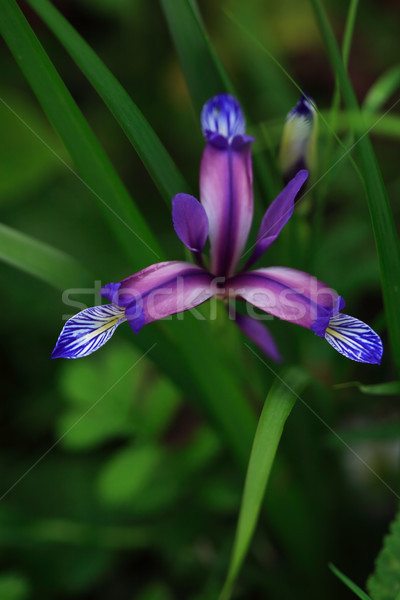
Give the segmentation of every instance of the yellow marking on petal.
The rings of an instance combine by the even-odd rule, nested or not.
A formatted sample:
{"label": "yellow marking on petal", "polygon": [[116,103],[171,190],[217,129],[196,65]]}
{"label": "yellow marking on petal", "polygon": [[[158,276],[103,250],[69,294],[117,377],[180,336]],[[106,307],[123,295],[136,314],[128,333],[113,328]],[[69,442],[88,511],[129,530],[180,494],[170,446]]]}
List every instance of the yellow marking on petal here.
{"label": "yellow marking on petal", "polygon": [[331,327],[327,327],[326,332],[326,334],[328,334],[342,341],[347,342],[348,338],[342,334],[341,334],[335,330],[330,328]]}
{"label": "yellow marking on petal", "polygon": [[111,328],[115,326],[122,317],[124,315],[124,311],[120,311],[119,316],[114,317],[108,322],[99,328],[94,330],[93,332],[89,333],[84,336],[85,342],[85,343],[104,332]]}

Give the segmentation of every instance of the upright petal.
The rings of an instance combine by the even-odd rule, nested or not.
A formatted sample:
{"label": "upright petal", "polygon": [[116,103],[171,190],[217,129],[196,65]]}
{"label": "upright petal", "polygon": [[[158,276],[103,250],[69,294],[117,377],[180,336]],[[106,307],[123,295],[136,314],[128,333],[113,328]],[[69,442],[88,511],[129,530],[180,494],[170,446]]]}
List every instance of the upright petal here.
{"label": "upright petal", "polygon": [[230,276],[234,271],[248,237],[253,215],[253,193],[251,152],[250,145],[254,138],[245,135],[245,120],[239,103],[230,95],[223,94],[213,98],[206,103],[203,109],[201,119],[203,131],[207,144],[203,154],[200,170],[200,198],[208,217],[210,244],[210,269],[214,274]]}
{"label": "upright petal", "polygon": [[202,268],[184,261],[174,261],[154,264],[116,284],[112,283],[102,287],[101,295],[105,298],[126,309],[126,317],[134,332],[138,333],[142,326],[165,317],[190,309],[204,302],[213,296],[217,291],[214,282],[214,277]]}
{"label": "upright petal", "polygon": [[244,117],[239,105],[235,99],[228,95],[222,95],[211,99],[203,108],[202,117],[203,132],[208,142],[203,154],[200,170],[200,198],[207,214],[209,225],[211,271],[215,274],[230,276],[234,271],[248,237],[253,215],[253,191],[251,153],[250,145],[252,138],[244,135]]}
{"label": "upright petal", "polygon": [[112,304],[108,305],[100,306],[85,309],[67,321],[59,337],[56,345],[50,358],[68,358],[72,359],[86,356],[94,352],[102,346],[110,339],[118,325],[125,320],[125,311],[117,306]]}
{"label": "upright petal", "polygon": [[208,220],[205,210],[198,200],[189,194],[181,193],[175,196],[172,201],[172,217],[175,231],[180,240],[193,252],[202,252],[208,235]]}
{"label": "upright petal", "polygon": [[228,94],[220,94],[207,101],[202,110],[201,117],[201,124],[204,136],[208,142],[218,143],[222,145],[231,143],[236,136],[241,136],[245,135],[245,119],[239,102],[232,96]]}
{"label": "upright petal", "polygon": [[237,275],[227,282],[226,291],[227,296],[242,298],[260,309],[279,318],[305,327],[310,328],[317,318],[323,315],[330,317],[336,309],[339,299],[337,293],[326,285],[307,273],[293,269],[281,267],[273,267],[257,270]]}
{"label": "upright petal", "polygon": [[293,214],[295,198],[308,176],[307,170],[301,170],[296,175],[285,187],[271,204],[268,208],[262,220],[260,228],[256,238],[256,242],[253,253],[246,266],[246,269],[253,264],[276,239],[285,225]]}
{"label": "upright petal", "polygon": [[285,182],[289,181],[299,169],[307,169],[312,172],[314,168],[317,131],[317,115],[315,109],[306,97],[302,96],[296,105],[287,116],[283,132],[279,156],[279,160]]}
{"label": "upright petal", "polygon": [[365,323],[353,317],[343,314],[337,314],[330,319],[325,332],[325,338],[333,348],[351,360],[373,364],[380,364],[383,352],[383,346],[380,337]]}
{"label": "upright petal", "polygon": [[235,321],[244,334],[255,344],[261,349],[264,354],[276,362],[281,362],[282,358],[274,339],[266,327],[259,321],[252,317],[238,313],[235,316]]}

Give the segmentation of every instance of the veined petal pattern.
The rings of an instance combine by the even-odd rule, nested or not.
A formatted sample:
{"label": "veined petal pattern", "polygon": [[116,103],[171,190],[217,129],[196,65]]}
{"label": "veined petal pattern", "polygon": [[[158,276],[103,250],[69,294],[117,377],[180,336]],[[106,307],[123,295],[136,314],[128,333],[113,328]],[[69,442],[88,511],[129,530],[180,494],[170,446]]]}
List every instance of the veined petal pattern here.
{"label": "veined petal pattern", "polygon": [[355,318],[341,313],[331,317],[325,333],[325,338],[332,347],[349,359],[359,362],[364,362],[374,364],[380,364],[383,352],[383,348],[381,339],[375,331],[365,323]]}
{"label": "veined petal pattern", "polygon": [[89,355],[97,350],[107,342],[111,337],[119,324],[125,320],[125,311],[119,307],[112,304],[85,309],[67,321],[59,337],[56,345],[50,358],[68,358],[72,359],[79,358]]}

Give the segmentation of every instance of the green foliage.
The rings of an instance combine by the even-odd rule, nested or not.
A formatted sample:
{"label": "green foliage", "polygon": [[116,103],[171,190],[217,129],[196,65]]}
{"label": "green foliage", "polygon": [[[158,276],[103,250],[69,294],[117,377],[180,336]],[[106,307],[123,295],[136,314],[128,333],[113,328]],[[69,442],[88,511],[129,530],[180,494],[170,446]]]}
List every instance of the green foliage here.
{"label": "green foliage", "polygon": [[99,482],[99,496],[106,503],[113,506],[119,506],[135,501],[136,496],[146,488],[148,493],[152,493],[150,483],[154,472],[159,465],[162,459],[162,451],[155,446],[151,445],[137,447],[129,447],[115,456],[103,470]]}
{"label": "green foliage", "polygon": [[63,252],[28,236],[9,227],[0,223],[0,259],[14,267],[18,268],[41,280],[62,290],[72,285],[83,285],[85,281],[89,278],[89,273],[78,262]]}
{"label": "green foliage", "polygon": [[[224,597],[311,600],[368,597],[336,568],[332,568],[347,589],[326,568],[332,559],[360,580],[371,566],[373,549],[391,514],[391,488],[397,493],[398,386],[387,341],[386,328],[398,345],[397,263],[393,224],[370,146],[361,140],[361,162],[378,248],[377,257],[362,188],[344,150],[368,128],[375,137],[377,155],[397,220],[400,185],[398,169],[399,116],[385,111],[398,88],[398,32],[393,8],[355,2],[332,5],[331,19],[335,32],[344,31],[343,63],[322,11],[316,21],[307,3],[228,0],[226,7],[210,0],[163,0],[159,3],[102,0],[52,5],[48,0],[23,2],[0,1],[0,28],[11,51],[0,56],[3,79],[0,109],[0,246],[3,322],[0,468],[2,472],[0,515],[0,599],[27,600],[137,598],[141,600],[215,600],[228,574]],[[81,361],[49,361],[65,313],[79,310],[78,303],[65,305],[64,289],[85,306],[98,302],[98,284],[118,280],[157,260],[182,258],[165,206],[176,191],[198,191],[198,165],[202,148],[198,116],[204,101],[216,92],[236,89],[245,110],[254,143],[256,225],[281,183],[276,158],[285,115],[294,105],[299,87],[312,96],[328,126],[320,127],[319,150],[326,159],[313,187],[297,206],[291,224],[260,261],[260,266],[285,265],[309,271],[345,295],[348,313],[367,321],[383,336],[385,351],[381,368],[348,362],[310,332],[276,320],[267,322],[289,367],[279,371],[247,346],[219,301],[212,321],[207,303],[193,314],[146,327],[136,337],[125,323],[104,350]],[[386,542],[371,583],[393,585],[396,527]],[[329,40],[329,51],[346,105],[336,112],[329,110],[333,85],[319,35]],[[387,312],[382,311],[380,277],[383,283]],[[363,103],[361,113],[355,103],[352,87]]]}
{"label": "green foliage", "polygon": [[[357,150],[359,154],[362,171],[365,183],[365,187],[380,265],[382,288],[387,316],[388,327],[393,350],[393,357],[398,373],[400,373],[400,314],[398,310],[400,303],[400,287],[397,283],[400,279],[400,247],[391,209],[379,166],[376,159],[373,148],[365,128],[358,128],[356,132],[357,138]],[[332,30],[319,0],[311,0],[321,32],[323,35],[329,57],[338,79],[345,102],[349,110],[353,111],[357,114],[359,110],[358,102],[351,83],[343,64]]]}
{"label": "green foliage", "polygon": [[30,4],[43,19],[66,48],[102,98],[119,123],[139,155],[153,180],[169,205],[172,198],[177,192],[185,191],[186,185],[184,181],[163,145],[140,111],[124,89],[90,47],[51,4],[46,0],[31,0]]}
{"label": "green foliage", "polygon": [[[49,119],[59,134],[75,163],[80,175],[98,202],[107,220],[133,262],[137,264],[141,257],[148,260],[160,256],[161,252],[158,243],[130,198],[122,183],[76,104],[14,0],[6,0],[0,6],[0,30],[21,69],[30,83]],[[141,242],[133,249],[132,238],[136,238]]]}
{"label": "green foliage", "polygon": [[215,95],[224,91],[233,91],[232,86],[212,47],[209,43],[196,5],[195,0],[160,0],[169,28],[185,77],[196,113],[200,114],[202,107],[206,100]]}
{"label": "green foliage", "polygon": [[280,372],[270,390],[261,413],[250,456],[236,534],[232,556],[226,582],[220,596],[221,600],[230,599],[234,582],[247,553],[250,542],[255,529],[269,477],[285,422],[289,415],[296,400],[308,381],[308,376],[300,370],[295,368]]}
{"label": "green foliage", "polygon": [[383,108],[383,107],[400,86],[400,65],[396,65],[380,76],[378,79],[369,90],[363,102],[363,109],[368,112],[375,113]]}
{"label": "green foliage", "polygon": [[334,565],[330,565],[330,567],[333,572],[347,587],[353,591],[356,596],[362,600],[372,600],[368,595],[346,576],[337,569]]}
{"label": "green foliage", "polygon": [[400,513],[398,512],[396,518],[391,524],[389,534],[385,537],[382,548],[376,560],[374,573],[369,578],[367,582],[367,588],[371,596],[372,600],[390,600],[397,599],[400,594]]}
{"label": "green foliage", "polygon": [[350,387],[356,387],[361,392],[365,394],[377,396],[392,395],[400,395],[400,382],[397,381],[393,382],[388,382],[377,384],[369,385],[365,385],[359,382],[350,382],[336,385],[336,389],[341,389]]}
{"label": "green foliage", "polygon": [[[38,109],[21,94],[8,90],[7,101],[4,97],[0,99],[2,109],[0,113],[0,126],[3,138],[8,140],[8,145],[0,145],[0,207],[4,207],[19,202],[40,185],[52,174],[58,173],[63,167],[62,162],[55,157],[54,152],[63,160],[67,160],[65,150],[49,124],[43,117]],[[14,160],[15,155],[18,155],[24,169]],[[26,127],[30,128],[32,135],[25,135]]]}
{"label": "green foliage", "polygon": [[30,588],[29,584],[25,578],[20,575],[11,573],[2,573],[0,576],[0,597],[4,600],[25,600],[29,598],[30,594]]}

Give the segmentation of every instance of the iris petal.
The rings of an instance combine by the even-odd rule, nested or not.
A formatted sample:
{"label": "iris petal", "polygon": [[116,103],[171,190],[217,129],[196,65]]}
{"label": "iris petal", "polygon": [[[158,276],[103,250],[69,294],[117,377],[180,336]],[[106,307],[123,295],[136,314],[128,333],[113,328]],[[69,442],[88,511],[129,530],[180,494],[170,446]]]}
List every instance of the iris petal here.
{"label": "iris petal", "polygon": [[241,107],[237,100],[232,96],[228,94],[220,94],[207,101],[202,110],[201,117],[201,122],[203,133],[207,141],[214,143],[220,147],[232,141],[234,137],[244,135],[245,131],[245,121]]}
{"label": "iris petal", "polygon": [[69,358],[71,359],[84,357],[96,351],[110,339],[118,325],[125,320],[125,311],[119,307],[111,304],[85,309],[67,321],[59,337],[56,345],[50,358]]}
{"label": "iris petal", "polygon": [[175,196],[172,201],[172,217],[175,231],[180,240],[191,250],[195,252],[202,252],[207,239],[209,227],[207,215],[204,208],[196,198],[188,194],[180,193]]}
{"label": "iris petal", "polygon": [[260,269],[237,275],[227,282],[227,295],[241,298],[262,310],[279,318],[302,326],[310,329],[320,315],[332,316],[338,303],[338,296],[336,292],[309,274],[294,269],[283,267],[269,267],[271,268]]}
{"label": "iris petal", "polygon": [[109,298],[112,293],[113,301],[119,305],[122,309],[126,308],[126,317],[135,334],[144,326],[152,322],[195,307],[212,297],[217,291],[213,276],[202,268],[191,263],[182,261],[167,261],[152,265],[116,284],[109,284],[102,289],[101,296]]}
{"label": "iris petal", "polygon": [[376,364],[380,364],[383,352],[383,347],[381,339],[372,328],[360,320],[344,314],[337,314],[331,318],[325,333],[325,338],[334,349],[348,358],[355,361]]}
{"label": "iris petal", "polygon": [[253,217],[253,188],[251,150],[249,143],[238,149],[231,148],[221,149],[208,142],[203,154],[200,170],[200,198],[207,214],[209,225],[210,253],[210,270],[217,275],[232,275],[246,243]]}
{"label": "iris petal", "polygon": [[252,265],[277,238],[285,225],[293,214],[295,198],[302,187],[308,176],[307,170],[301,170],[295,176],[278,195],[268,208],[262,220],[253,253],[246,266],[246,268]]}
{"label": "iris petal", "polygon": [[255,344],[262,350],[264,354],[276,362],[281,362],[282,358],[278,348],[273,337],[267,328],[259,321],[251,317],[236,312],[235,318],[235,322],[244,334]]}

